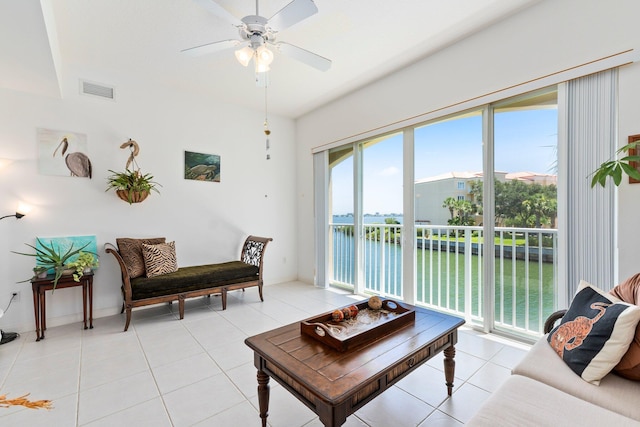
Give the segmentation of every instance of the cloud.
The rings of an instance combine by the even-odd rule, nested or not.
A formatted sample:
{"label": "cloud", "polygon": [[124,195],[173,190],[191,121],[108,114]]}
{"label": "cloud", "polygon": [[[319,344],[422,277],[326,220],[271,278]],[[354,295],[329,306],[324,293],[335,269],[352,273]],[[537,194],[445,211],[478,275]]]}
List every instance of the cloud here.
{"label": "cloud", "polygon": [[391,166],[382,170],[380,173],[381,176],[391,176],[396,175],[400,172],[399,169],[393,166]]}

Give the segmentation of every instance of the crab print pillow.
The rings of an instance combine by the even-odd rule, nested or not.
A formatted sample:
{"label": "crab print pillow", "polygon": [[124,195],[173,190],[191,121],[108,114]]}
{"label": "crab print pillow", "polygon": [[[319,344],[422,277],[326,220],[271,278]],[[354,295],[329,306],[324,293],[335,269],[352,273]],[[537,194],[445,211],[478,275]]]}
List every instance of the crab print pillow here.
{"label": "crab print pillow", "polygon": [[581,281],[579,288],[567,312],[562,319],[561,323],[550,332],[547,339],[551,346],[572,370],[586,381],[598,386],[601,379],[613,369],[620,360],[627,350],[634,336],[636,327],[640,319],[640,308],[631,304],[622,302],[611,296],[604,293],[586,282]]}

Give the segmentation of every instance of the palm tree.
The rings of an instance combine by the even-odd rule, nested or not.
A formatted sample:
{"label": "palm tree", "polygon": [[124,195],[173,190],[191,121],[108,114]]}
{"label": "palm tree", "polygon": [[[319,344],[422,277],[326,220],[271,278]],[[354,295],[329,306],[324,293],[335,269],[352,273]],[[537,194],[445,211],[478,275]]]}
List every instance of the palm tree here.
{"label": "palm tree", "polygon": [[455,219],[454,218],[454,213],[457,206],[457,200],[452,197],[447,197],[444,201],[442,207],[448,209],[450,213],[451,220]]}
{"label": "palm tree", "polygon": [[550,223],[552,218],[555,217],[557,209],[557,200],[548,198],[545,194],[538,193],[533,195],[530,199],[524,200],[522,203],[525,210],[530,217],[533,217],[535,228],[541,228],[543,222]]}
{"label": "palm tree", "polygon": [[456,200],[456,207],[457,215],[459,219],[459,225],[472,225],[470,215],[473,211],[473,205],[470,201],[466,200]]}

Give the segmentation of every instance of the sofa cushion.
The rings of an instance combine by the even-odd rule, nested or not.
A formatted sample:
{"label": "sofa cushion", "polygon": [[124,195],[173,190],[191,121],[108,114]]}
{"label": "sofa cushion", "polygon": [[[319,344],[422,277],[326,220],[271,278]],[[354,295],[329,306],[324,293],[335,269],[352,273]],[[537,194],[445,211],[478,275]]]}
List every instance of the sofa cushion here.
{"label": "sofa cushion", "polygon": [[547,339],[551,346],[575,373],[579,375],[586,381],[596,384],[616,366],[629,347],[640,319],[640,308],[629,303],[613,301],[611,296],[605,296],[603,292],[581,280],[579,288],[567,312],[563,317],[561,323],[550,332]]}
{"label": "sofa cushion", "polygon": [[244,245],[242,253],[242,257],[241,261],[252,265],[259,266],[260,264],[262,254],[264,249],[265,243],[261,242],[254,241],[247,239]]}
{"label": "sofa cushion", "polygon": [[132,290],[132,299],[136,300],[174,294],[180,292],[186,292],[226,285],[254,281],[258,281],[259,268],[241,261],[233,261],[223,263],[179,268],[176,272],[166,274],[149,278],[141,277],[131,280]]}
{"label": "sofa cushion", "polygon": [[147,278],[178,271],[178,267],[175,248],[175,242],[171,242],[167,243],[161,243],[154,245],[142,244],[142,250],[146,273]]}
{"label": "sofa cushion", "polygon": [[640,422],[640,407],[637,403],[637,399],[640,394],[640,382],[630,381],[611,373],[602,378],[599,386],[585,382],[578,376],[561,360],[543,337],[534,344],[531,349],[513,370],[513,374],[525,376],[541,382],[591,403],[621,414]]}
{"label": "sofa cushion", "polygon": [[116,241],[118,247],[118,251],[124,262],[128,273],[131,279],[146,275],[145,273],[144,259],[142,253],[142,244],[155,244],[164,243],[166,239],[163,237],[159,238],[147,238],[143,239],[125,238],[117,238]]}
{"label": "sofa cushion", "polygon": [[[636,328],[635,336],[628,349],[614,369],[619,375],[632,380],[640,381],[640,323]],[[621,300],[631,304],[640,305],[640,273],[632,276],[614,288],[610,293]]]}
{"label": "sofa cushion", "polygon": [[[637,426],[637,421],[596,405],[590,404],[576,397],[529,378],[513,374],[499,389],[490,396],[472,418],[464,425],[468,427],[512,427],[567,426],[598,427],[605,425],[620,427]],[[582,382],[585,386],[589,384]]]}

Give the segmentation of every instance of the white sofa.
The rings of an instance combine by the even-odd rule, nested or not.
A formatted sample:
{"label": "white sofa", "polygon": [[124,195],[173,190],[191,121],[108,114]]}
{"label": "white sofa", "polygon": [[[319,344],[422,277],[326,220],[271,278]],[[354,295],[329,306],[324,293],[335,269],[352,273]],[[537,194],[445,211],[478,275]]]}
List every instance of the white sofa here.
{"label": "white sofa", "polygon": [[599,386],[588,383],[578,376],[563,362],[549,345],[545,336],[538,341],[524,358],[512,371],[512,375],[485,403],[476,414],[466,425],[471,427],[484,426],[489,427],[512,426],[562,426],[603,427],[640,426],[640,382],[628,380],[611,373],[602,378]]}

